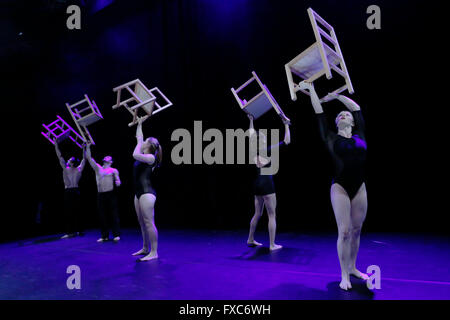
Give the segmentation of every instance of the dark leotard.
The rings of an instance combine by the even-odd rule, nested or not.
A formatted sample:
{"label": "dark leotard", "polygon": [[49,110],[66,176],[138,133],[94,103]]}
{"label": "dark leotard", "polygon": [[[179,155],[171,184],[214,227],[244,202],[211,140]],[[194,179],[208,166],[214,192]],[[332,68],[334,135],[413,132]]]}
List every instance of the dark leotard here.
{"label": "dark leotard", "polygon": [[317,115],[318,119],[321,138],[325,143],[332,157],[335,167],[334,177],[332,183],[337,183],[345,189],[351,200],[355,196],[365,179],[365,165],[367,146],[364,134],[365,128],[364,121],[360,110],[352,112],[354,120],[355,126],[353,130],[354,134],[351,138],[346,138],[328,130],[326,118],[323,113]]}
{"label": "dark leotard", "polygon": [[142,194],[150,193],[156,196],[156,192],[153,187],[151,182],[151,178],[153,174],[153,170],[155,163],[151,165],[140,161],[135,161],[133,169],[134,187],[135,194],[138,200]]}
{"label": "dark leotard", "polygon": [[[260,168],[256,166],[256,177],[254,183],[254,194],[260,196],[275,193],[275,187],[273,179],[273,175],[261,175],[261,168]],[[272,146],[268,149],[270,150],[274,147],[278,147],[279,146],[284,145],[284,141],[277,144],[279,145]],[[270,167],[271,163],[270,162],[263,167]]]}

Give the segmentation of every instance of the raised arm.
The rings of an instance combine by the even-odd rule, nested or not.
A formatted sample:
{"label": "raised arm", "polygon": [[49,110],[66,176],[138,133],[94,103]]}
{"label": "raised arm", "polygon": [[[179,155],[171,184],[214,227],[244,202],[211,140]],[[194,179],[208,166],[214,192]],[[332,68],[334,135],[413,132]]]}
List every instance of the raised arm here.
{"label": "raised arm", "polygon": [[248,131],[249,137],[249,142],[250,152],[249,156],[251,160],[252,159],[257,155],[258,146],[257,148],[257,134],[255,129],[254,128],[254,118],[252,114],[248,113],[247,112],[247,116],[249,119],[249,127]]}
{"label": "raised arm", "polygon": [[95,171],[97,171],[100,167],[100,165],[96,163],[94,159],[92,158],[91,153],[90,147],[90,143],[88,143],[86,147],[86,149],[85,156],[88,162],[94,170]]}
{"label": "raised arm", "polygon": [[318,96],[316,92],[313,84],[309,82],[303,81],[298,85],[303,89],[306,90],[310,93],[310,97],[313,108],[316,114],[320,114],[323,113],[323,109]]}
{"label": "raised arm", "polygon": [[64,169],[66,168],[66,163],[60,152],[58,144],[56,139],[57,138],[53,139],[55,148],[55,151],[59,161],[61,167]]}
{"label": "raised arm", "polygon": [[81,161],[79,166],[78,167],[78,168],[81,173],[84,169],[86,160],[86,144],[83,144],[82,153],[83,157]]}
{"label": "raised arm", "polygon": [[341,102],[346,106],[348,110],[352,112],[353,118],[354,118],[355,126],[354,132],[356,133],[364,139],[365,125],[361,110],[359,105],[355,102],[346,96],[335,93],[330,93],[325,97],[324,101],[329,101],[335,99],[339,100]]}
{"label": "raised arm", "polygon": [[139,120],[137,126],[136,132],[137,144],[133,152],[133,157],[134,159],[145,163],[152,164],[156,161],[154,155],[150,154],[146,154],[142,153],[143,135],[142,126],[142,122],[143,121]]}
{"label": "raised arm", "polygon": [[285,130],[284,140],[276,144],[271,145],[268,149],[271,150],[278,148],[283,145],[287,145],[290,144],[291,140],[290,133],[290,128],[288,120],[283,119]]}
{"label": "raised arm", "polygon": [[285,120],[283,117],[283,121],[285,128],[285,134],[283,142],[287,145],[290,144],[291,140],[290,129],[290,121],[286,118]]}
{"label": "raised arm", "polygon": [[352,113],[354,120],[355,125],[354,132],[364,139],[365,128],[365,124],[360,107],[358,104],[349,98],[343,95],[337,95],[337,100],[341,101]]}
{"label": "raised arm", "polygon": [[338,94],[336,98],[336,99],[340,101],[352,112],[356,111],[360,111],[360,106],[355,102],[349,98],[343,95]]}
{"label": "raised arm", "polygon": [[249,119],[249,132],[250,136],[256,133],[255,129],[254,128],[254,119],[253,115],[252,115],[248,113],[247,114],[247,115]]}
{"label": "raised arm", "polygon": [[332,133],[328,129],[326,118],[319,98],[314,88],[313,84],[305,81],[303,81],[299,84],[302,89],[306,90],[310,93],[310,97],[312,105],[314,110],[317,115],[319,129],[319,133],[321,138],[324,142],[327,142],[329,137]]}

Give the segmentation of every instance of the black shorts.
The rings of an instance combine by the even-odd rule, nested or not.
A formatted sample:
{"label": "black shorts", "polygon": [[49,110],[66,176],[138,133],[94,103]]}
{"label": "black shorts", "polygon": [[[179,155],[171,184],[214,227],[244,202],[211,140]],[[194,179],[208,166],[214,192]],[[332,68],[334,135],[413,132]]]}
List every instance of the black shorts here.
{"label": "black shorts", "polygon": [[271,175],[259,175],[255,181],[254,184],[254,194],[257,195],[266,195],[270,194],[275,193],[275,186],[273,180],[273,176]]}
{"label": "black shorts", "polygon": [[156,198],[156,191],[152,188],[148,188],[150,189],[144,190],[140,189],[135,191],[135,195],[137,199],[140,199],[141,196],[145,194],[153,194]]}

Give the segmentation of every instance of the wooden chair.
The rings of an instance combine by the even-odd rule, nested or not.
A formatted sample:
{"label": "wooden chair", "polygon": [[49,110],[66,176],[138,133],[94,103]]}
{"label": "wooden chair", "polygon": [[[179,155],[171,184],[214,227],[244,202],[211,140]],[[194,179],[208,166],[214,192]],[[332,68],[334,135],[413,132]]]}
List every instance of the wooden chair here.
{"label": "wooden chair", "polygon": [[[291,98],[294,102],[297,98],[296,92],[301,91],[309,96],[309,92],[300,88],[293,80],[293,74],[308,82],[312,82],[325,75],[327,79],[332,79],[332,70],[343,78],[345,82],[343,86],[333,91],[335,93],[340,93],[347,89],[350,94],[354,92],[350,77],[333,27],[317,14],[313,9],[309,8],[308,13],[315,36],[316,42],[285,65]],[[334,48],[332,48],[324,42],[325,38]]]}
{"label": "wooden chair", "polygon": [[54,144],[53,138],[59,143],[67,138],[74,142],[78,147],[82,148],[82,144],[85,143],[85,139],[79,134],[65,121],[61,117],[57,115],[57,118],[58,119],[47,125],[43,124],[41,125],[45,128],[45,132],[40,133],[46,138],[53,144]]}
{"label": "wooden chair", "polygon": [[[135,80],[128,82],[113,89],[113,92],[117,92],[117,97],[116,104],[111,108],[115,109],[123,106],[133,115],[133,120],[127,125],[132,126],[137,124],[139,119],[146,120],[153,114],[155,114],[173,105],[167,97],[156,87],[149,90],[139,79],[135,79]],[[124,89],[132,96],[122,101],[122,92]],[[163,105],[158,104],[158,100],[163,101]],[[145,115],[139,115],[139,112],[143,113]],[[136,103],[133,105],[128,105],[132,103]],[[160,97],[159,99],[156,95]]]}
{"label": "wooden chair", "polygon": [[[285,117],[284,113],[276,101],[271,94],[269,90],[260,80],[254,71],[252,71],[252,77],[237,89],[231,88],[233,94],[240,107],[246,112],[252,115],[255,120],[273,108],[277,113],[281,117]],[[253,97],[247,101],[246,99],[242,99],[237,95],[241,91],[251,83],[254,81],[256,81],[259,86],[261,91]]]}
{"label": "wooden chair", "polygon": [[85,98],[71,105],[66,102],[66,106],[74,121],[80,133],[85,141],[90,141],[91,144],[95,144],[93,139],[87,127],[92,124],[103,118],[97,106],[93,100],[91,101],[86,94],[84,96]]}

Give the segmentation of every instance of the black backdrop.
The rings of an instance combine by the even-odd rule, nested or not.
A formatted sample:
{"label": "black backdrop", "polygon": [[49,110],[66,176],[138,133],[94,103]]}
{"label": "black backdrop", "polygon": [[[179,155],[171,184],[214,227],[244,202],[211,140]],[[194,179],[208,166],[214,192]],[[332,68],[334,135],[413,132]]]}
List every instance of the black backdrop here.
{"label": "black backdrop", "polygon": [[[97,161],[109,154],[113,156],[123,182],[119,190],[122,226],[136,227],[131,180],[135,129],[127,126],[131,116],[124,110],[111,110],[116,98],[111,88],[139,77],[148,87],[158,86],[175,105],[144,123],[144,134],[156,136],[163,146],[164,161],[158,176],[158,199],[156,207],[156,224],[161,228],[247,228],[253,210],[250,165],[174,165],[170,160],[170,152],[175,143],[170,140],[173,129],[185,128],[193,132],[193,120],[202,120],[203,129],[247,128],[248,120],[236,103],[229,88],[243,84],[255,70],[291,120],[292,144],[281,152],[280,170],[276,177],[279,231],[334,231],[335,223],[329,200],[331,162],[318,136],[314,114],[307,97],[302,96],[294,103],[290,98],[283,65],[312,44],[314,39],[306,9],[310,6],[334,26],[355,88],[352,98],[360,104],[366,119],[369,150],[367,184],[369,207],[365,231],[446,231],[445,213],[439,204],[447,191],[435,183],[435,178],[445,179],[441,151],[445,150],[441,126],[445,82],[438,79],[445,71],[445,52],[440,44],[444,30],[432,24],[443,10],[434,2],[412,1],[320,1],[216,0],[116,1],[99,11],[92,10],[93,1],[21,1],[3,1],[1,9],[2,33],[2,161],[3,175],[1,241],[62,231],[62,175],[53,147],[40,133],[42,123],[50,123],[59,115],[71,121],[64,102],[78,102],[86,92],[98,104],[105,119],[89,127],[96,143],[92,150]],[[83,213],[89,227],[96,227],[95,179],[92,169],[87,165],[81,181],[83,197]],[[67,30],[65,8],[71,3],[78,3],[82,10],[82,30]],[[376,3],[381,9],[381,30],[368,30],[366,7]],[[273,111],[255,122],[259,128],[282,128],[282,124]],[[331,122],[343,106],[331,102],[324,107]],[[67,142],[60,147],[66,157],[81,152]],[[43,205],[39,219],[37,215],[39,202]]]}

